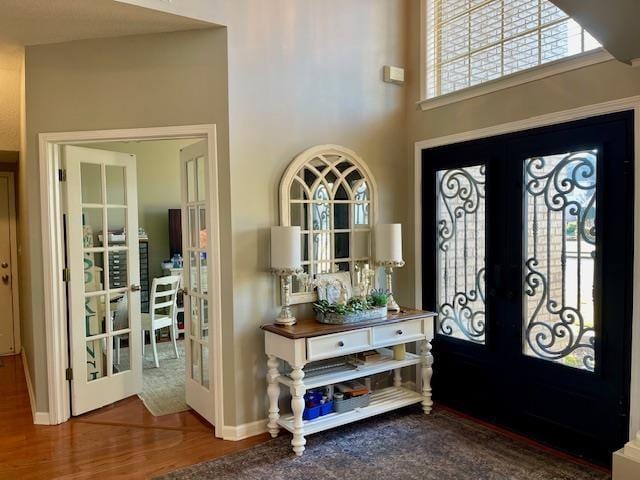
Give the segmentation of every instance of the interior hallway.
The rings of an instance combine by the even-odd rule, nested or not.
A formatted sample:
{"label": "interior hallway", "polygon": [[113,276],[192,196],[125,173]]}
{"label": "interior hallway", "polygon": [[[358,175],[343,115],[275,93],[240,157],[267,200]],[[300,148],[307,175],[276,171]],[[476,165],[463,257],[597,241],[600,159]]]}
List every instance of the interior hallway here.
{"label": "interior hallway", "polygon": [[95,412],[74,418],[59,426],[33,426],[28,392],[21,358],[17,355],[0,358],[0,479],[82,479],[86,478],[117,479],[143,479],[251,447],[270,438],[268,433],[238,442],[223,441],[214,437],[212,428],[191,411],[160,417],[151,416],[137,395]]}

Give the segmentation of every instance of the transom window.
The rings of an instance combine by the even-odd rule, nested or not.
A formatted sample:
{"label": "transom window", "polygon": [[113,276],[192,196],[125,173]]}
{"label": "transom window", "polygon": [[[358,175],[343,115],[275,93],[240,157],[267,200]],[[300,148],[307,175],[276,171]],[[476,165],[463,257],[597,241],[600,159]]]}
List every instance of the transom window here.
{"label": "transom window", "polygon": [[574,55],[599,48],[600,44],[578,24],[548,0],[427,0],[426,31],[427,35],[426,76],[426,98],[433,98]]}

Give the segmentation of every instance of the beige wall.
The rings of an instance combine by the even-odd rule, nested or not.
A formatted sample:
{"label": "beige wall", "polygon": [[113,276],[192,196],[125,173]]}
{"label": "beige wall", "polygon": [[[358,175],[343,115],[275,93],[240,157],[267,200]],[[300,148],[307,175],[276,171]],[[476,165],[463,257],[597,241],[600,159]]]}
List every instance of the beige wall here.
{"label": "beige wall", "polygon": [[149,260],[150,280],[163,275],[160,262],[169,258],[169,238],[168,209],[181,207],[180,164],[180,149],[198,140],[156,140],[141,142],[114,142],[83,145],[84,147],[95,148],[117,152],[128,153],[136,155],[136,165],[138,185],[138,222],[140,227],[144,228],[149,237]]}
{"label": "beige wall", "polygon": [[[403,221],[406,208],[406,144],[404,140],[404,88],[382,82],[382,67],[386,64],[403,65],[405,56],[405,2],[401,0],[338,0],[308,1],[272,0],[268,2],[237,1],[228,10],[230,79],[231,175],[234,278],[234,344],[226,346],[235,354],[235,424],[250,422],[266,416],[264,339],[259,325],[273,321],[276,314],[274,289],[276,285],[269,271],[269,227],[278,223],[278,185],[285,168],[297,153],[315,144],[336,143],[355,150],[370,166],[379,186],[380,222]],[[404,299],[404,283],[398,281],[399,299]]]}
{"label": "beige wall", "polygon": [[[27,155],[24,164],[24,178],[31,182],[38,178],[38,133],[46,132],[216,123],[218,128],[218,153],[221,184],[220,200],[224,209],[222,217],[222,247],[230,249],[228,207],[229,203],[228,118],[226,29],[210,29],[206,30],[83,41],[28,47],[26,53],[26,131]],[[45,343],[42,293],[43,281],[39,188],[30,187],[26,197],[28,217],[23,255],[28,267],[29,281],[22,291],[33,339],[29,354],[33,359],[30,365],[35,382],[37,410],[48,411]],[[230,263],[222,260],[223,276],[230,283]]]}
{"label": "beige wall", "polygon": [[21,91],[22,61],[19,53],[13,51],[9,52],[5,52],[5,48],[0,45],[0,151],[4,150],[9,151],[20,151],[20,131]]}

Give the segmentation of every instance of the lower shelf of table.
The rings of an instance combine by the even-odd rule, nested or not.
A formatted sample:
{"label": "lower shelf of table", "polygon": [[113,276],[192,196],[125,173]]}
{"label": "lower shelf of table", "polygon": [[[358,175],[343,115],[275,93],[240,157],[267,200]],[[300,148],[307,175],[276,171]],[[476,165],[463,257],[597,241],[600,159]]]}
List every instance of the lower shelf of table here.
{"label": "lower shelf of table", "polygon": [[[372,392],[369,406],[343,413],[333,413],[308,421],[303,421],[304,435],[312,434],[390,411],[413,404],[421,402],[423,398],[421,394],[403,387],[391,387],[377,391]],[[285,429],[293,433],[293,415],[282,416],[278,421],[278,424]]]}

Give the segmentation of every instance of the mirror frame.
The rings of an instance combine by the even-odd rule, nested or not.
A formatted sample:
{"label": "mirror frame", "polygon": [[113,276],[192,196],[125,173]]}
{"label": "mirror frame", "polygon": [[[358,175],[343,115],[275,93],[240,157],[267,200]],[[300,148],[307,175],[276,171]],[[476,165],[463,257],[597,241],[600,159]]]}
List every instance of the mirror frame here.
{"label": "mirror frame", "polygon": [[[299,171],[315,159],[327,156],[337,156],[353,164],[361,173],[370,190],[369,206],[370,230],[371,234],[369,246],[369,256],[373,262],[374,241],[372,233],[373,227],[377,222],[377,202],[378,194],[377,185],[371,171],[363,160],[353,151],[343,146],[331,144],[313,146],[297,155],[287,168],[281,178],[279,198],[280,202],[280,226],[291,226],[291,200],[290,196],[291,188]],[[319,299],[316,291],[304,292],[290,293],[290,304],[299,304],[315,302]]]}

